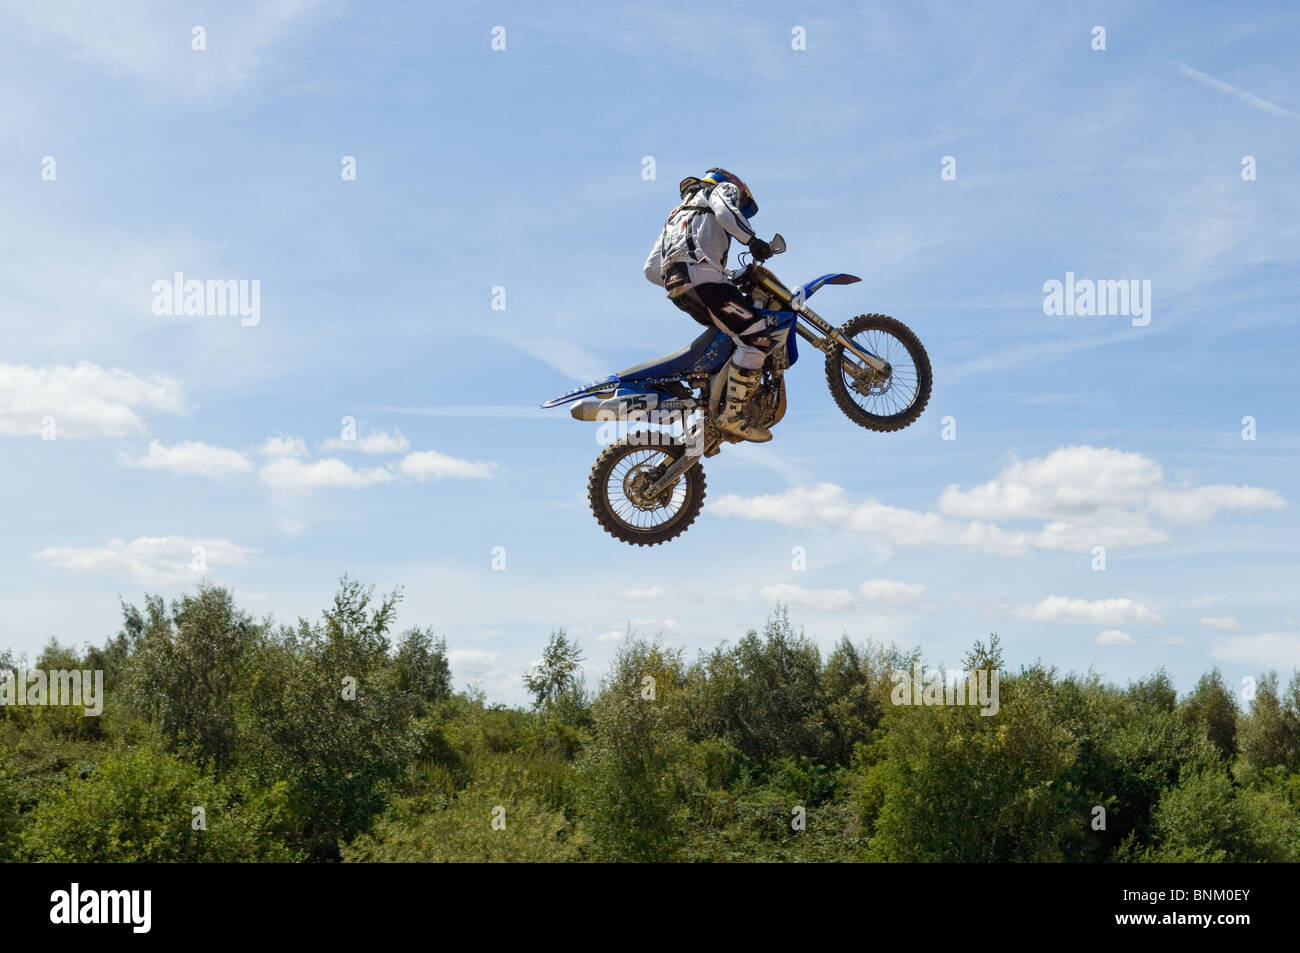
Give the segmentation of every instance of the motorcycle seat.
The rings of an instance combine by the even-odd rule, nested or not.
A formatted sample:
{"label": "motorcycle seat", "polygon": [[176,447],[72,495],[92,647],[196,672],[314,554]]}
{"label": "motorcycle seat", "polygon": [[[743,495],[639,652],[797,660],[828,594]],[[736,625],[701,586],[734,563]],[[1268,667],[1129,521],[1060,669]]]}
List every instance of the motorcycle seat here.
{"label": "motorcycle seat", "polygon": [[706,354],[720,337],[730,344],[730,339],[719,330],[711,328],[702,332],[698,337],[685,347],[645,362],[627,368],[616,373],[615,377],[621,381],[632,381],[660,377],[678,376],[691,368]]}

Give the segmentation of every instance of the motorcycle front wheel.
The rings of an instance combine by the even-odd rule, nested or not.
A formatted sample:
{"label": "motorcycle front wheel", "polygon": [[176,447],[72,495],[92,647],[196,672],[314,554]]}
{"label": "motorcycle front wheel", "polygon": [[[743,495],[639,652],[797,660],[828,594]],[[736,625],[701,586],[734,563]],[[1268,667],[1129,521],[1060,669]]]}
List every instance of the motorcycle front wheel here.
{"label": "motorcycle front wheel", "polygon": [[859,315],[842,325],[841,334],[859,348],[889,363],[889,372],[882,375],[836,343],[828,352],[826,360],[827,383],[837,406],[854,422],[867,429],[879,432],[890,432],[903,429],[919,418],[930,398],[932,382],[931,366],[926,352],[918,337],[904,324],[888,315]]}
{"label": "motorcycle front wheel", "polygon": [[625,439],[608,447],[600,454],[589,476],[588,495],[592,511],[600,525],[615,538],[633,545],[650,546],[672,540],[687,530],[702,508],[706,487],[702,463],[697,462],[682,474],[675,483],[653,498],[648,495],[648,489],[666,469],[686,452],[686,444],[656,432],[659,442],[655,445]]}

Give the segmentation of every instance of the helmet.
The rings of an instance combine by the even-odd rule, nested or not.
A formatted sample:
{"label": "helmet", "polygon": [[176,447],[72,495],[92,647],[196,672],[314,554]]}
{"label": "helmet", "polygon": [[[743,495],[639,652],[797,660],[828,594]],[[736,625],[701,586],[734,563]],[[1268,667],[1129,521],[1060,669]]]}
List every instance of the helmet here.
{"label": "helmet", "polygon": [[682,198],[701,187],[716,185],[726,182],[733,184],[739,189],[741,206],[740,210],[746,219],[752,218],[758,211],[758,207],[748,187],[739,177],[721,168],[710,168],[703,178],[688,177],[679,182],[679,188]]}

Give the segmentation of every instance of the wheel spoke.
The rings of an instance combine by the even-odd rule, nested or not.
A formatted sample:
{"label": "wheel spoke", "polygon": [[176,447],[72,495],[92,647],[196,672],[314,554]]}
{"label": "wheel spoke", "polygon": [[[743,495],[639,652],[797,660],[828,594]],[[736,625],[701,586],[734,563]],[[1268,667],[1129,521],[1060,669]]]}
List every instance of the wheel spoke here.
{"label": "wheel spoke", "polygon": [[915,400],[919,392],[919,375],[906,346],[892,334],[881,329],[869,329],[850,338],[852,343],[858,349],[875,355],[890,365],[891,372],[883,391],[879,382],[873,384],[868,395],[858,391],[852,371],[859,364],[852,356],[842,359],[842,375],[846,390],[854,403],[873,416],[893,416],[906,410]]}

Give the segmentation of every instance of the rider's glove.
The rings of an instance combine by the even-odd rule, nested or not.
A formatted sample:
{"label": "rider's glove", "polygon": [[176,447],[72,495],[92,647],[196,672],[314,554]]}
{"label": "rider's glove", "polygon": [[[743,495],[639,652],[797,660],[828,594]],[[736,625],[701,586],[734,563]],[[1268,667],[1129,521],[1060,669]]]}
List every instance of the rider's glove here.
{"label": "rider's glove", "polygon": [[770,244],[756,236],[748,242],[748,247],[756,261],[762,261],[772,257],[772,252]]}

